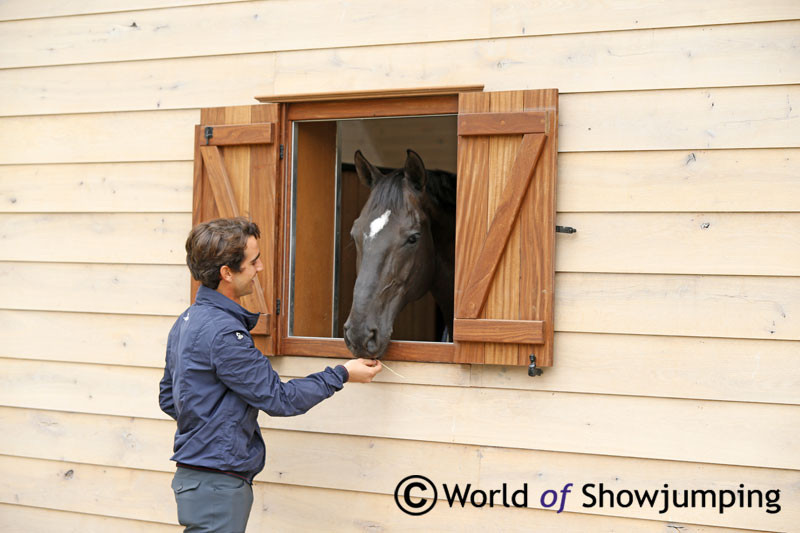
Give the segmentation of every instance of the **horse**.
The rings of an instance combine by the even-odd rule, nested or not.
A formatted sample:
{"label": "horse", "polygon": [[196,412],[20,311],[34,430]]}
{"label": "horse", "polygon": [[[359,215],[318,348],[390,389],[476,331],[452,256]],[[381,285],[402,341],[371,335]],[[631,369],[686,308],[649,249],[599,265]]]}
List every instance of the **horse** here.
{"label": "horse", "polygon": [[351,309],[343,330],[345,343],[354,356],[380,360],[389,345],[395,317],[407,304],[420,298],[430,291],[443,317],[446,329],[445,340],[449,340],[453,330],[455,239],[456,174],[439,170],[426,170],[421,157],[412,150],[408,150],[404,168],[383,172],[371,164],[359,150],[354,153],[355,167],[359,180],[371,190],[369,197],[351,228],[350,235],[356,247],[356,278]]}

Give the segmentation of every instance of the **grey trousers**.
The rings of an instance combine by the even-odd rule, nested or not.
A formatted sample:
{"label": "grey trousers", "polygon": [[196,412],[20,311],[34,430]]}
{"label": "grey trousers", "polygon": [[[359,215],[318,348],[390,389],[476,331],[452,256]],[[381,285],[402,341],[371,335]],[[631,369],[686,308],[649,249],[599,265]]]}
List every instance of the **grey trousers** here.
{"label": "grey trousers", "polygon": [[184,533],[244,533],[253,501],[253,494],[251,485],[245,481],[225,474],[202,471],[178,467],[172,482],[172,486],[177,503],[179,524],[185,526]]}

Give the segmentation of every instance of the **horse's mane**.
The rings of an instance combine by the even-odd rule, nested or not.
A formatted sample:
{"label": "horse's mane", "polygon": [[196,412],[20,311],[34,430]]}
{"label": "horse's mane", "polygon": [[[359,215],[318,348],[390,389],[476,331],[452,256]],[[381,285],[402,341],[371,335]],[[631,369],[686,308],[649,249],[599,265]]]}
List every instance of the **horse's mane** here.
{"label": "horse's mane", "polygon": [[[454,212],[456,207],[456,192],[457,178],[456,174],[446,171],[438,170],[426,170],[426,192],[432,201],[439,209]],[[402,169],[376,167],[385,176],[374,186],[372,194],[377,205],[392,209],[399,209],[405,205],[402,175]],[[341,170],[355,172],[355,164],[344,163]]]}

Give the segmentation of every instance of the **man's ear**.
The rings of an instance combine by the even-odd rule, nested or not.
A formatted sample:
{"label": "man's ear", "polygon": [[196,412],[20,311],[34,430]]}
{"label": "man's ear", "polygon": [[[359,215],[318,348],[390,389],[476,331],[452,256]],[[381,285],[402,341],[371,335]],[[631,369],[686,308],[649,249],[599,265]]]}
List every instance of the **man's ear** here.
{"label": "man's ear", "polygon": [[233,276],[233,272],[232,271],[228,265],[224,265],[220,267],[220,281],[225,280],[223,281],[229,282],[231,281]]}
{"label": "man's ear", "polygon": [[382,173],[375,168],[363,155],[360,150],[356,150],[354,157],[354,162],[357,174],[361,182],[371,189]]}

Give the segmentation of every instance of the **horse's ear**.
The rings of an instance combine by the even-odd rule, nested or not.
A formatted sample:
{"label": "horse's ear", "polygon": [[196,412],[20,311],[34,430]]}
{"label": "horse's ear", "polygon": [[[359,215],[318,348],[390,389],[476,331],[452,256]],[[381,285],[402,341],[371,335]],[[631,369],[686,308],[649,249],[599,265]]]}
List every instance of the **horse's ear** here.
{"label": "horse's ear", "polygon": [[361,182],[371,189],[376,182],[378,177],[382,175],[363,155],[360,150],[356,150],[354,157],[354,160],[356,172]]}
{"label": "horse's ear", "polygon": [[427,174],[424,164],[420,156],[412,150],[408,149],[407,152],[407,158],[404,167],[404,175],[417,189],[421,191],[425,189]]}

